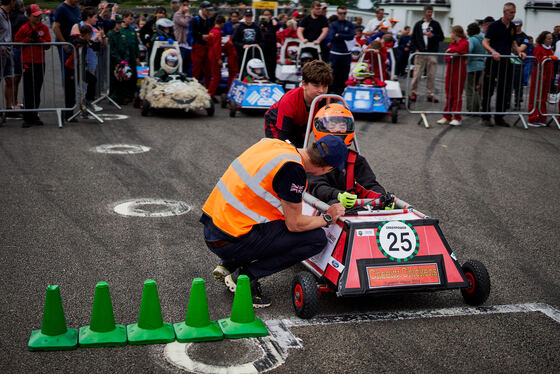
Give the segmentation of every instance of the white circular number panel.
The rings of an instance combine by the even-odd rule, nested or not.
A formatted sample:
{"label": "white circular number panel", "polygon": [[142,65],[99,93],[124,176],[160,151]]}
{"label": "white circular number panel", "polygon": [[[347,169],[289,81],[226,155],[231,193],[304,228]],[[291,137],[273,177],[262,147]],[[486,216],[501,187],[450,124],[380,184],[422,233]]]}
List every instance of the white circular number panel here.
{"label": "white circular number panel", "polygon": [[419,246],[419,242],[417,233],[411,225],[401,221],[391,221],[387,222],[383,222],[378,228],[377,233],[377,241],[379,248],[384,255],[386,257],[393,261],[402,262],[407,261],[414,257],[418,252]]}

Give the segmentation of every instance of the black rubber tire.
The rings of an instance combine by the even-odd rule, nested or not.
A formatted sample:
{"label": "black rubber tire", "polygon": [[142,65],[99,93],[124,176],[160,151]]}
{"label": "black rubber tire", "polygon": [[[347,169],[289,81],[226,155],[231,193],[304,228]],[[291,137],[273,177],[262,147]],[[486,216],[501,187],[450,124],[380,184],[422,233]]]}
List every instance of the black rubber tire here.
{"label": "black rubber tire", "polygon": [[392,104],[391,107],[391,122],[394,123],[392,124],[397,123],[398,119],[398,105]]}
{"label": "black rubber tire", "polygon": [[229,116],[233,118],[234,117],[236,116],[237,105],[234,101],[230,100],[230,107]]}
{"label": "black rubber tire", "polygon": [[292,282],[292,302],[294,309],[296,315],[303,319],[308,319],[313,317],[317,313],[319,305],[319,296],[316,279],[310,272],[302,271],[295,276]]}
{"label": "black rubber tire", "polygon": [[206,109],[207,113],[207,114],[209,117],[213,117],[215,112],[215,106],[213,101],[211,99],[210,102],[210,107]]}
{"label": "black rubber tire", "polygon": [[228,101],[227,96],[225,93],[222,93],[221,96],[221,108],[225,109],[226,108],[227,108]]}
{"label": "black rubber tire", "polygon": [[[467,305],[478,306],[484,303],[490,295],[491,287],[490,277],[486,268],[482,263],[476,260],[469,260],[463,264],[462,269],[466,277],[471,283],[469,287],[461,289],[462,295]],[[471,282],[474,281],[474,286]]]}
{"label": "black rubber tire", "polygon": [[141,106],[141,115],[144,116],[149,116],[151,112],[151,106],[148,100],[143,100]]}

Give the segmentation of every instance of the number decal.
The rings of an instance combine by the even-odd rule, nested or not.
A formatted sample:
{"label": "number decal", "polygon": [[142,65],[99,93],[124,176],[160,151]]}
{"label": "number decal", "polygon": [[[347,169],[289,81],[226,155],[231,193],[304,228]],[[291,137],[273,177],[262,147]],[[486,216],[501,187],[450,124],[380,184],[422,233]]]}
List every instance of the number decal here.
{"label": "number decal", "polygon": [[377,228],[377,243],[380,250],[384,256],[391,260],[398,262],[404,262],[409,260],[415,256],[419,250],[419,238],[414,228],[409,224],[403,221],[387,221],[389,222],[384,222]]}

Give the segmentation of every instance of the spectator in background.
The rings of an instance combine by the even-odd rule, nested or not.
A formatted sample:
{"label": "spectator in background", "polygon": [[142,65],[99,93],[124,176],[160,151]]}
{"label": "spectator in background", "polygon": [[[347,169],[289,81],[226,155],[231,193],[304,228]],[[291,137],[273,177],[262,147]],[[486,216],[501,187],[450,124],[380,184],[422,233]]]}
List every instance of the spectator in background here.
{"label": "spectator in background", "polygon": [[[75,73],[80,74],[79,64],[83,63],[83,59],[85,55],[85,50],[84,50],[91,38],[93,33],[92,28],[88,25],[79,26],[79,34],[70,36],[70,41],[74,46],[76,50],[76,53],[71,53],[66,61],[65,60],[64,67],[65,71],[63,75],[64,79],[65,103],[65,108],[71,108],[75,106],[76,102],[76,89],[78,77]],[[73,110],[66,110],[64,113],[64,119],[68,120],[73,117]]]}
{"label": "spectator in background", "polygon": [[124,35],[120,33],[123,21],[121,17],[117,15],[114,28],[108,33],[108,37],[110,48],[110,67],[109,71],[110,75],[110,98],[120,105],[125,104],[124,98],[125,94],[124,84],[117,81],[114,72],[122,61],[126,61],[130,60],[129,50],[123,42]]}
{"label": "spectator in background", "polygon": [[[439,44],[444,38],[443,32],[439,23],[432,19],[433,13],[433,6],[427,4],[424,8],[424,18],[416,23],[413,28],[412,35],[412,42],[416,52],[428,52],[437,53],[439,50]],[[414,102],[417,97],[417,89],[419,81],[424,71],[427,70],[427,77],[426,81],[427,87],[427,101],[436,103],[440,101],[434,95],[434,87],[437,63],[437,56],[427,56],[417,55],[414,60],[414,73],[411,84],[411,95],[410,100]]]}
{"label": "spectator in background", "polygon": [[[514,101],[514,110],[519,112],[523,98],[523,77],[524,63],[517,59],[514,59],[515,63],[513,65],[513,79]],[[518,50],[526,53],[527,51],[529,41],[528,37],[522,30],[523,23],[520,18],[516,18],[511,22],[515,25],[516,31],[515,40],[519,48]],[[508,97],[507,104],[507,108],[511,107],[510,106],[510,97]]]}
{"label": "spectator in background", "polygon": [[[54,34],[56,38],[55,42],[70,42],[71,30],[73,26],[81,21],[81,11],[78,6],[79,0],[66,0],[56,8],[54,22],[52,28]],[[59,53],[63,67],[73,50],[70,46],[65,46],[62,48],[58,48]]]}
{"label": "spectator in background", "polygon": [[359,45],[361,47],[366,44],[367,44],[367,41],[363,34],[363,26],[355,26],[355,36],[354,41],[355,39],[355,44]]}
{"label": "spectator in background", "polygon": [[[39,108],[45,68],[45,50],[50,48],[50,45],[44,47],[38,46],[23,47],[21,50],[22,56],[21,60],[23,64],[23,78],[24,104],[26,109],[32,109]],[[50,33],[48,27],[41,22],[42,12],[38,5],[33,4],[28,7],[27,12],[29,16],[29,21],[23,25],[15,35],[15,41],[19,43],[47,43],[51,42]],[[22,127],[27,128],[33,125],[37,125],[42,126],[43,124],[39,117],[37,112],[31,112],[25,111],[23,114],[23,122]]]}
{"label": "spectator in background", "polygon": [[208,59],[210,67],[209,67],[211,78],[208,88],[208,93],[215,104],[218,102],[215,96],[221,77],[222,55],[222,36],[221,29],[225,22],[225,18],[220,15],[216,17],[214,26],[210,31],[208,35],[207,45],[208,49]]}
{"label": "spectator in background", "polygon": [[284,30],[277,33],[277,41],[281,44],[283,44],[286,38],[297,38],[297,22],[295,19],[291,19],[287,21],[286,27]]}
{"label": "spectator in background", "polygon": [[122,42],[128,50],[128,60],[126,60],[131,70],[132,74],[131,79],[125,82],[124,97],[125,103],[135,101],[137,89],[137,66],[140,61],[140,56],[139,45],[135,29],[133,28],[134,16],[131,11],[126,10],[122,12],[123,24],[120,30]]}
{"label": "spectator in background", "polygon": [[[466,107],[468,112],[480,112],[480,96],[481,92],[482,76],[484,69],[484,57],[469,57],[467,61],[466,101]],[[475,22],[468,25],[467,30],[469,49],[469,54],[486,54],[486,50],[483,48],[482,43],[483,37],[480,33],[480,26]]]}
{"label": "spectator in background", "polygon": [[279,30],[282,30],[286,28],[287,27],[286,23],[288,19],[287,14],[283,13],[279,15],[278,14],[277,20],[278,18],[278,22]]}
{"label": "spectator in background", "polygon": [[354,25],[350,22],[346,20],[347,10],[345,6],[341,5],[337,7],[337,13],[338,19],[330,25],[328,38],[331,42],[330,49],[330,64],[333,70],[333,79],[332,92],[340,96],[345,89],[345,82],[348,78],[351,61],[351,48],[355,36]]}
{"label": "spectator in background", "polygon": [[[13,48],[13,54],[14,58],[13,61],[13,80],[12,84],[13,94],[13,107],[17,109],[22,107],[22,105],[18,104],[19,86],[21,80],[22,74],[21,48]],[[16,4],[14,8],[10,13],[10,21],[12,28],[12,32],[11,34],[14,39],[17,32],[21,27],[27,23],[28,19],[25,14],[25,8],[22,0],[16,0]],[[18,114],[13,112],[10,115]]]}
{"label": "spectator in background", "polygon": [[170,3],[171,12],[171,16],[170,19],[173,20],[176,12],[179,11],[182,3],[182,1],[178,0],[171,0]]}
{"label": "spectator in background", "polygon": [[488,16],[483,19],[481,24],[480,26],[483,36],[485,35],[490,24],[494,23],[495,21],[494,17]]}
{"label": "spectator in background", "polygon": [[457,113],[462,111],[462,100],[465,80],[467,72],[466,69],[467,58],[460,56],[469,53],[469,45],[462,26],[453,26],[450,34],[452,41],[446,51],[448,53],[456,54],[459,56],[445,56],[447,66],[445,80],[446,103],[444,109],[444,113],[443,118],[436,122],[440,124],[449,124],[453,126],[457,126],[462,124],[462,116]]}
{"label": "spectator in background", "polygon": [[365,36],[368,38],[379,31],[379,27],[380,25],[385,23],[385,13],[383,8],[378,8],[376,11],[376,18],[371,19],[366,25],[364,31]]}
{"label": "spectator in background", "polygon": [[[526,59],[525,63],[524,64],[524,70],[523,85],[526,86],[528,85],[530,76],[533,68],[533,59]],[[528,47],[526,51],[527,56],[533,56],[534,44],[534,40],[532,36],[528,36],[529,42]],[[554,82],[551,83],[554,84]]]}
{"label": "spectator in background", "polygon": [[393,39],[396,40],[398,40],[398,36],[401,32],[401,30],[399,26],[397,25],[399,21],[397,20],[393,17],[392,16],[389,20],[391,26],[389,28],[388,32],[389,32],[393,35]]}
{"label": "spectator in background", "polygon": [[363,18],[361,17],[356,17],[355,22],[355,28],[362,27],[362,32],[364,28],[363,23]]}
{"label": "spectator in background", "polygon": [[211,15],[214,9],[209,1],[202,1],[199,6],[199,10],[198,15],[192,17],[189,26],[189,31],[187,41],[192,47],[192,75],[201,83],[203,76],[205,85],[208,85],[210,81],[210,77],[208,61],[208,54],[207,41],[209,32],[213,26]]}
{"label": "spectator in background", "polygon": [[[232,41],[237,50],[239,65],[241,65],[245,49],[249,48],[250,45],[257,44],[262,47],[263,37],[261,30],[253,21],[253,13],[251,8],[245,10],[244,17],[244,22],[240,23],[233,36]],[[248,56],[247,61],[253,57]],[[256,57],[260,59],[260,55]]]}
{"label": "spectator in background", "polygon": [[[549,93],[550,85],[550,81],[554,79],[553,63],[549,61],[542,66],[542,80],[538,81],[537,73],[538,69],[533,69],[531,79],[529,101],[529,126],[536,127],[546,127],[546,117],[543,115],[547,113],[546,101]],[[536,45],[533,52],[534,56],[540,65],[546,59],[551,58],[555,58],[552,48],[553,36],[549,31],[544,31],[536,38]],[[536,95],[537,108],[534,107],[535,95]]]}
{"label": "spectator in background", "polygon": [[395,74],[398,76],[405,76],[406,67],[407,67],[410,54],[413,50],[412,40],[410,34],[410,26],[405,26],[401,33],[398,43],[397,48],[397,60]]}
{"label": "spectator in background", "polygon": [[[140,38],[141,42],[145,45],[148,50],[148,56],[150,52],[152,45],[152,37],[155,32],[155,25],[158,20],[167,17],[167,12],[165,8],[160,6],[156,10],[155,16],[149,17],[146,22],[144,26],[140,30]],[[123,18],[124,21],[124,15]]]}
{"label": "spectator in background", "polygon": [[[327,18],[322,15],[322,10],[320,2],[315,1],[311,4],[312,8],[311,15],[305,17],[298,26],[297,33],[299,39],[304,43],[311,42],[319,46],[326,37],[328,32],[328,25]],[[316,53],[315,49],[308,48],[310,49],[303,48],[302,51],[308,51],[313,55],[315,59],[319,58]]]}
{"label": "spectator in background", "polygon": [[[516,11],[516,7],[514,3],[508,2],[503,6],[503,17],[491,24],[488,28],[482,43],[483,47],[492,55],[492,59],[486,59],[483,85],[482,112],[490,112],[490,102],[497,85],[497,94],[495,112],[505,112],[507,103],[506,98],[511,97],[512,79],[512,72],[511,63],[509,58],[501,58],[500,55],[510,55],[513,51],[517,52],[523,60],[526,56],[524,52],[520,51],[515,40],[515,27],[512,22],[515,16]],[[503,118],[502,114],[494,115],[495,125],[509,127],[509,125]],[[490,121],[490,115],[484,114],[482,118],[484,126],[494,126]]]}
{"label": "spectator in background", "polygon": [[554,51],[556,51],[558,47],[557,46],[557,42],[560,41],[560,25],[555,25],[553,31],[552,36],[553,38],[552,43],[552,47]]}
{"label": "spectator in background", "polygon": [[298,11],[294,11],[291,15],[291,17],[290,18],[295,20],[297,22],[298,26],[302,19],[303,15],[302,13]]}
{"label": "spectator in background", "polygon": [[233,36],[235,30],[239,24],[239,12],[235,11],[233,11],[230,16],[230,19],[226,22],[225,23],[222,29],[222,34],[225,36]]}
{"label": "spectator in background", "polygon": [[[4,93],[6,102],[6,108],[12,109],[14,104],[13,87],[14,76],[13,61],[13,51],[11,47],[7,46],[0,47],[1,52],[0,77],[0,81],[3,77],[5,81]],[[0,42],[12,43],[12,27],[9,16],[10,12],[15,6],[15,0],[2,0],[0,10]]]}
{"label": "spectator in background", "polygon": [[101,30],[106,34],[114,28],[116,16],[118,12],[119,7],[116,3],[110,7],[109,2],[103,1],[99,3],[98,8],[99,13],[97,22],[96,27]]}
{"label": "spectator in background", "polygon": [[[560,25],[556,25],[553,30],[552,35],[553,38],[552,43],[552,48],[556,56],[560,56],[559,44],[560,40]],[[560,102],[560,93],[558,90],[558,85],[552,79],[551,84],[549,102],[556,103]],[[559,60],[553,62],[554,68],[553,68],[554,72],[559,72]],[[532,59],[531,62],[532,64]]]}
{"label": "spectator in background", "polygon": [[263,36],[263,51],[265,58],[265,64],[271,81],[275,81],[276,79],[275,75],[277,55],[277,49],[276,44],[277,42],[276,33],[279,29],[278,19],[274,18],[271,11],[267,9],[263,11],[263,18],[260,23]]}
{"label": "spectator in background", "polygon": [[182,70],[188,77],[192,77],[191,46],[187,42],[186,38],[187,38],[188,27],[191,19],[190,10],[190,0],[182,0],[178,9],[173,16],[173,28],[175,39],[179,44],[180,51],[183,63]]}

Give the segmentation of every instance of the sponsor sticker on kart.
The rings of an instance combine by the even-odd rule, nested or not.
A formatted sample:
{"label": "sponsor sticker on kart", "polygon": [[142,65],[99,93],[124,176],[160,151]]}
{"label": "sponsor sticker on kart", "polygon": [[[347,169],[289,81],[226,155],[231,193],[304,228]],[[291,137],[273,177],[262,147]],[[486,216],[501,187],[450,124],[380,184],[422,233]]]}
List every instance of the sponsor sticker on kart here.
{"label": "sponsor sticker on kart", "polygon": [[418,254],[420,242],[416,231],[411,224],[401,221],[390,221],[386,222],[382,222],[378,227],[377,232],[377,243],[380,250],[384,256],[390,260],[398,262],[405,262],[411,259]]}
{"label": "sponsor sticker on kart", "polygon": [[441,283],[439,270],[437,263],[427,263],[425,264],[404,264],[392,266],[370,266],[366,267],[367,276],[368,278],[369,288],[378,288],[402,286],[427,285],[438,285]]}

